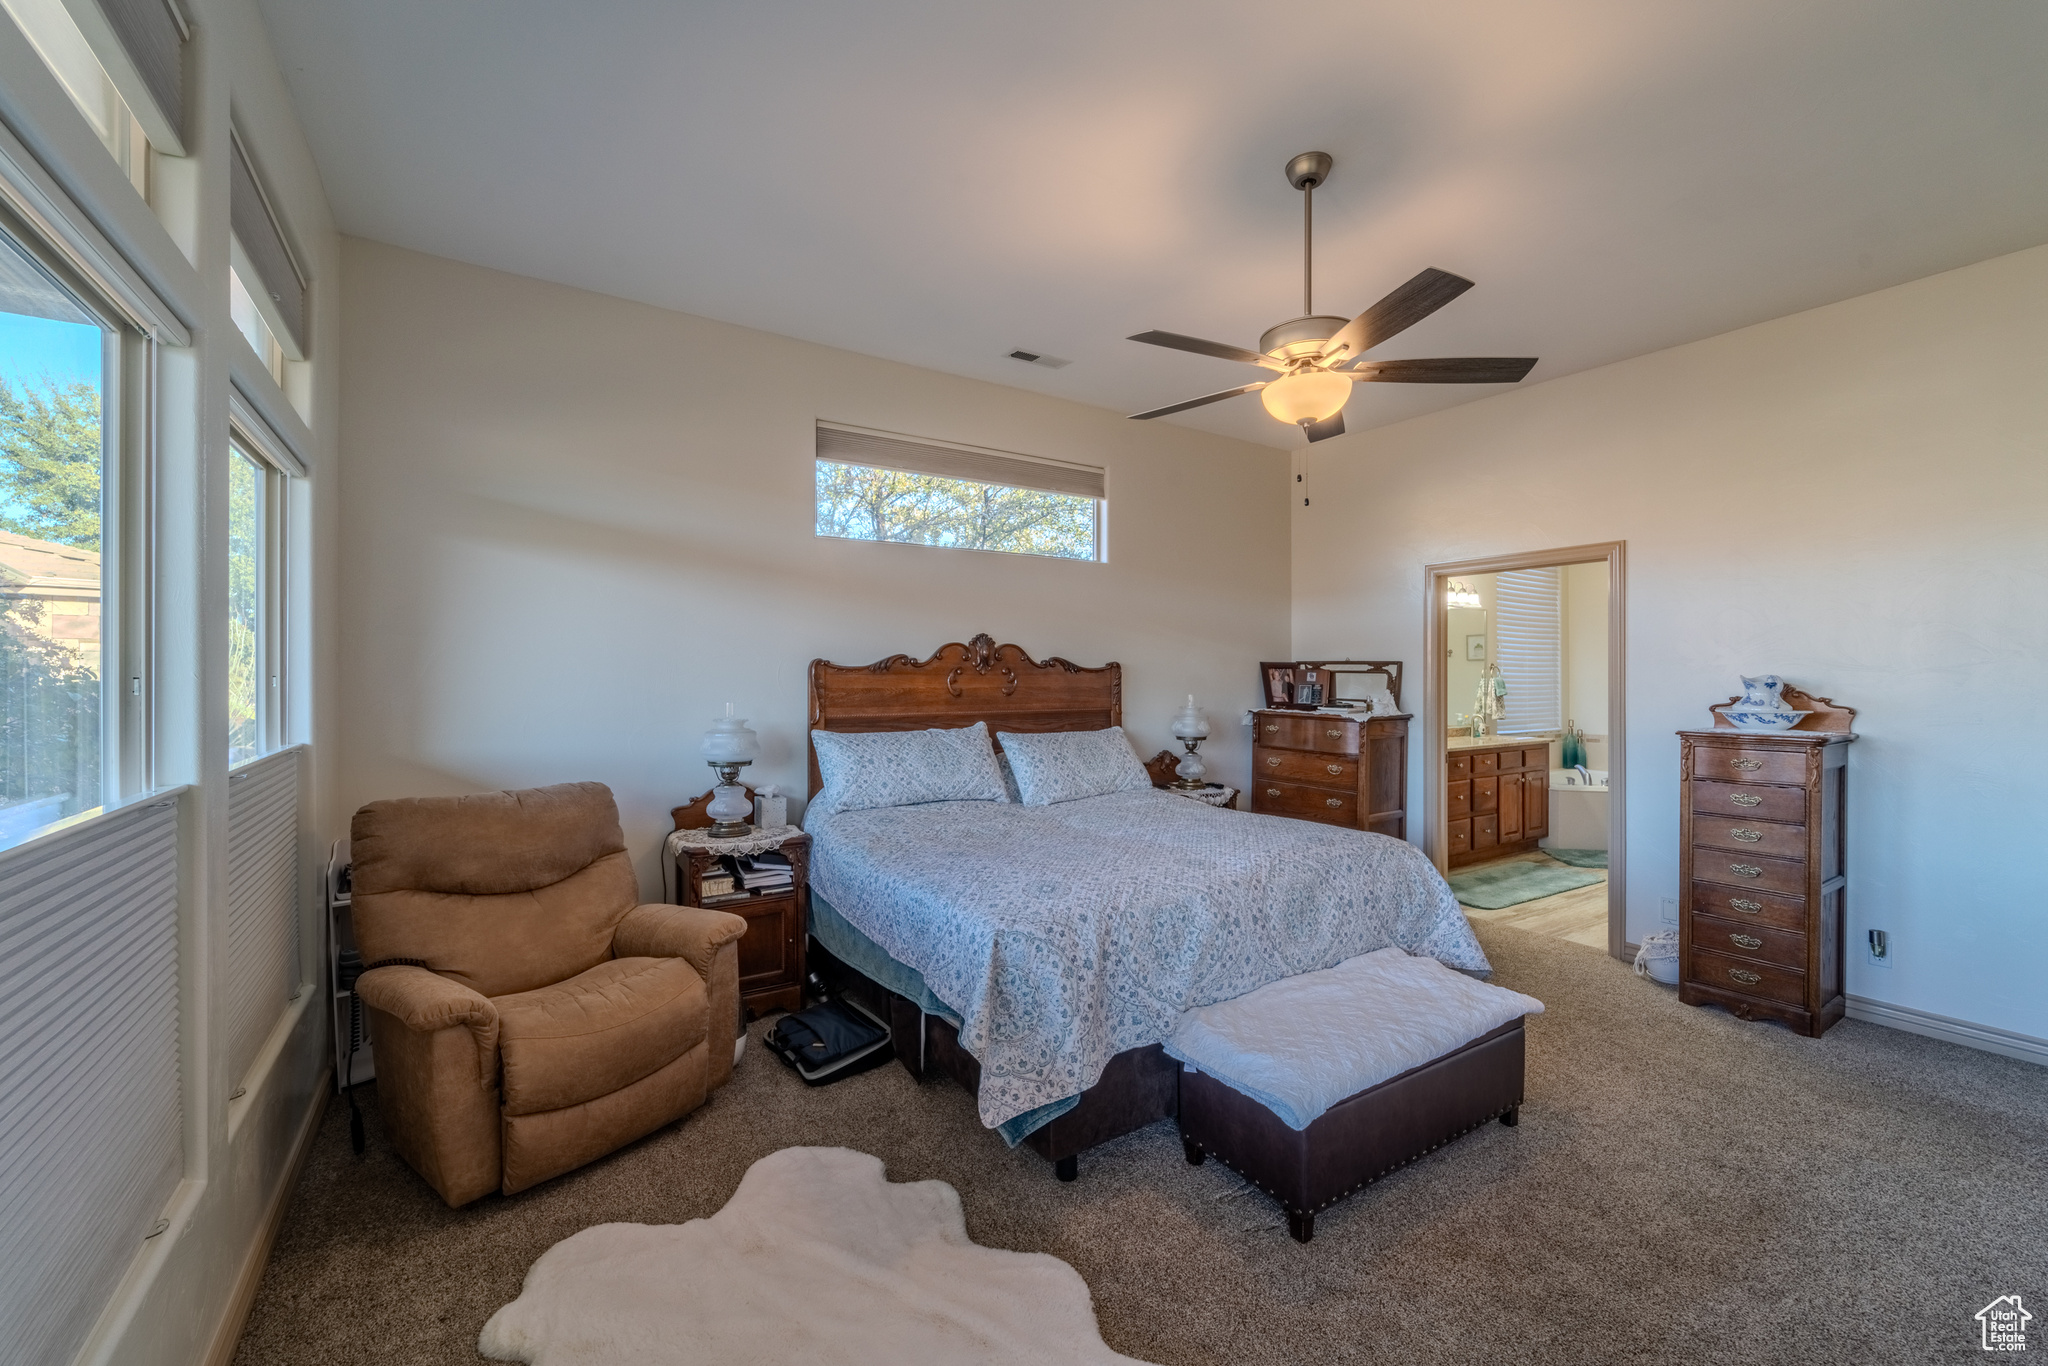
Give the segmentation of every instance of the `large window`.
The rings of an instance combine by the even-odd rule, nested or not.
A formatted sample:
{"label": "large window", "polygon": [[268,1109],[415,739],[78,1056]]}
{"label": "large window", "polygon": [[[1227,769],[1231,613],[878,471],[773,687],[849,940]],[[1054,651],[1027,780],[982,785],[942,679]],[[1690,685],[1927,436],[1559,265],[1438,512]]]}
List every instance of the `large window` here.
{"label": "large window", "polygon": [[284,486],[286,476],[253,452],[254,444],[238,435],[231,447],[229,466],[229,722],[230,766],[239,765],[280,747],[285,733],[282,697],[283,642]]}
{"label": "large window", "polygon": [[1102,560],[1104,507],[1102,470],[989,451],[941,445],[820,423],[816,467],[816,534],[822,536],[1089,560]]}
{"label": "large window", "polygon": [[101,804],[103,797],[102,677],[109,639],[102,569],[106,445],[103,400],[118,351],[105,328],[24,249],[0,236],[0,841]]}

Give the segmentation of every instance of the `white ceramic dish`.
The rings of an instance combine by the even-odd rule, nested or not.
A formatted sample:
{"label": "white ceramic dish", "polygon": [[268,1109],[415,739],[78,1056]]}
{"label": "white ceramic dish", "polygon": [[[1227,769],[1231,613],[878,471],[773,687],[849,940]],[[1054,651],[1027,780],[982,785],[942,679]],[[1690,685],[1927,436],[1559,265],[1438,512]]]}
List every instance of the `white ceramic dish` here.
{"label": "white ceramic dish", "polygon": [[1813,712],[1788,709],[1784,710],[1752,709],[1730,707],[1720,712],[1734,728],[1754,733],[1778,733],[1792,730]]}

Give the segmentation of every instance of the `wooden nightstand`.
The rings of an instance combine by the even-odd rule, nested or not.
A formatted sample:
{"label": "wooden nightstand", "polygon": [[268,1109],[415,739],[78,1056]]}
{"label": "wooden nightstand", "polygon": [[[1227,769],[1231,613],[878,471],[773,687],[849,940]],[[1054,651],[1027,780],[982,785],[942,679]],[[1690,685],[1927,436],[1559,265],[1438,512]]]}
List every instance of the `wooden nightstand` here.
{"label": "wooden nightstand", "polygon": [[[742,1002],[751,1017],[775,1010],[798,1010],[803,1004],[809,899],[807,882],[810,835],[792,826],[736,840],[680,843],[672,836],[663,857],[672,860],[675,905],[706,906],[699,890],[705,873],[718,869],[722,855],[777,849],[789,858],[793,874],[792,888],[709,900],[709,908],[741,915],[749,925],[739,944],[739,971]],[[710,793],[672,812],[676,831],[701,831],[712,822],[702,812]]]}

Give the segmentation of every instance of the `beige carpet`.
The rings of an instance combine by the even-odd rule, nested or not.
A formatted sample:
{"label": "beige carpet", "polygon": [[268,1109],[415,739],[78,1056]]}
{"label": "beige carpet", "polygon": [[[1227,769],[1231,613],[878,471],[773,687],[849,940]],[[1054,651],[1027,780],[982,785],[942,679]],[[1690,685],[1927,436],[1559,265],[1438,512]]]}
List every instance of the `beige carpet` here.
{"label": "beige carpet", "polygon": [[1530,1086],[1519,1129],[1490,1125],[1319,1216],[1313,1243],[1294,1245],[1271,1204],[1216,1163],[1190,1169],[1165,1122],[1084,1155],[1080,1181],[1061,1186],[1043,1160],[979,1130],[970,1096],[947,1082],[917,1086],[894,1064],[827,1089],[805,1089],[754,1044],[735,1081],[695,1116],[606,1161],[522,1195],[450,1211],[393,1156],[372,1118],[369,1154],[349,1153],[345,1106],[331,1105],[235,1357],[240,1366],[474,1362],[477,1333],[546,1248],[589,1225],[607,1221],[678,1222],[718,1211],[753,1161],[786,1145],[843,1145],[881,1156],[893,1181],[940,1178],[958,1189],[976,1243],[1059,1256],[1086,1278],[1109,1347],[1153,1362],[1912,1363],[1982,1360],[1971,1315],[2000,1294],[2019,1293],[2038,1315],[2048,1302],[2048,1069],[1851,1021],[1817,1041],[1677,1003],[1675,994],[1578,945],[1480,924],[1502,983],[1541,997],[1550,1009],[1530,1023]]}

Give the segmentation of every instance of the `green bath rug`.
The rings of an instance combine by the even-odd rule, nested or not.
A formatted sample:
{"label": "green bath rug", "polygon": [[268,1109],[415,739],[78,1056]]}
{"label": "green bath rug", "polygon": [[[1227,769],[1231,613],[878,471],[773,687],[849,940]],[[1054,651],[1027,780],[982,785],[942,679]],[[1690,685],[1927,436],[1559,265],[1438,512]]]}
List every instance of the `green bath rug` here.
{"label": "green bath rug", "polygon": [[1499,909],[1597,883],[1603,880],[1597,873],[1525,861],[1492,865],[1454,875],[1447,880],[1460,903],[1479,909]]}
{"label": "green bath rug", "polygon": [[1605,869],[1609,867],[1608,850],[1598,850],[1550,849],[1546,848],[1541,851],[1549,857],[1558,861],[1575,867]]}

